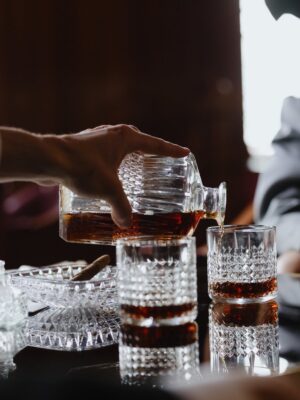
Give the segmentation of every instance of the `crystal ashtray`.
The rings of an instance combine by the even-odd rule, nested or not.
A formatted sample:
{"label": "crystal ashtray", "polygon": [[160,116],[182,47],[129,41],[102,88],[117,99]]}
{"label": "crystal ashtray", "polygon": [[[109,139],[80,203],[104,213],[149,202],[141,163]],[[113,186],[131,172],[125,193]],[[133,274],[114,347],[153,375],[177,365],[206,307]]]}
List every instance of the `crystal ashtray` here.
{"label": "crystal ashtray", "polygon": [[36,347],[45,349],[67,351],[79,351],[95,349],[114,344],[118,342],[120,327],[120,322],[118,314],[114,312],[103,312],[97,308],[80,308],[72,309],[68,308],[62,309],[63,308],[48,309],[28,318],[25,330],[26,341],[28,346]]}
{"label": "crystal ashtray", "polygon": [[97,307],[104,311],[110,311],[118,309],[116,278],[116,266],[107,266],[89,281],[70,281],[71,278],[85,268],[85,264],[80,265],[77,263],[68,263],[21,271],[14,272],[10,274],[10,284],[21,289],[26,294],[28,299],[35,302],[44,304],[46,306],[62,308],[70,308]]}

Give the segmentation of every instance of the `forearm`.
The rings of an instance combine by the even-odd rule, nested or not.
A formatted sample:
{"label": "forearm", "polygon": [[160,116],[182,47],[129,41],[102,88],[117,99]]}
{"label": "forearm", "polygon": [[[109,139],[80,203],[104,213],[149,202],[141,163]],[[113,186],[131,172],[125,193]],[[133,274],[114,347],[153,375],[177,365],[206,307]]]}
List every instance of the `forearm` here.
{"label": "forearm", "polygon": [[47,135],[35,134],[16,128],[12,128],[0,127],[1,143],[0,176],[0,181],[3,182],[19,180],[26,181],[36,181],[50,179],[58,183],[61,181],[67,161],[65,155],[64,141],[63,137],[59,137],[55,135]]}
{"label": "forearm", "polygon": [[118,176],[118,168],[126,155],[137,151],[149,154],[155,154],[167,157],[185,157],[190,153],[189,149],[180,146],[143,133],[133,126],[121,124],[115,126],[109,125],[101,126],[70,135],[44,135],[34,134],[18,129],[0,127],[0,135],[2,143],[2,154],[0,161],[0,182],[17,180],[32,181],[43,184],[62,184],[78,194],[92,198],[99,198],[108,202],[112,208],[112,218],[119,226],[126,227],[131,224],[131,207]]}

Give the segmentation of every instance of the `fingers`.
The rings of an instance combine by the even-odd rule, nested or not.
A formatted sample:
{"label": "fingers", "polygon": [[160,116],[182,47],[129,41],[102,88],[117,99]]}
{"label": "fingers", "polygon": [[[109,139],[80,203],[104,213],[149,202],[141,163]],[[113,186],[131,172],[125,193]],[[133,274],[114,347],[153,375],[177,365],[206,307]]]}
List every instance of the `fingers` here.
{"label": "fingers", "polygon": [[88,130],[93,131],[95,131],[100,130],[105,128],[109,128],[113,126],[110,124],[106,124],[98,126],[97,126]]}
{"label": "fingers", "polygon": [[118,143],[123,143],[125,151],[125,154],[136,151],[140,151],[144,153],[173,157],[184,157],[191,153],[189,149],[167,141],[141,132],[138,128],[133,125],[120,124],[118,125],[103,125],[80,132],[78,135],[87,134],[85,133],[95,134],[102,130],[108,129],[107,130],[112,133],[118,135]]}
{"label": "fingers", "polygon": [[79,132],[75,134],[76,136],[81,135],[85,135],[91,133],[93,133],[102,129],[109,128],[113,126],[111,125],[102,125],[92,128],[88,128]]}
{"label": "fingers", "polygon": [[300,254],[298,251],[294,250],[290,250],[282,254],[278,257],[277,264],[277,269],[279,273],[300,273]]}
{"label": "fingers", "polygon": [[131,216],[132,212],[131,207],[126,195],[123,190],[122,185],[118,178],[114,181],[113,188],[113,193],[105,199],[111,204],[112,210],[111,214],[113,220],[119,227],[126,228],[130,227],[131,223]]}
{"label": "fingers", "polygon": [[56,181],[50,179],[44,178],[46,179],[42,179],[34,180],[34,182],[41,186],[56,186],[60,184],[58,183],[60,182]]}
{"label": "fingers", "polygon": [[128,135],[128,152],[139,151],[150,154],[154,154],[163,156],[176,157],[184,157],[191,153],[189,149],[153,136],[143,133],[139,131],[134,127],[128,126],[124,129],[130,130],[130,135]]}

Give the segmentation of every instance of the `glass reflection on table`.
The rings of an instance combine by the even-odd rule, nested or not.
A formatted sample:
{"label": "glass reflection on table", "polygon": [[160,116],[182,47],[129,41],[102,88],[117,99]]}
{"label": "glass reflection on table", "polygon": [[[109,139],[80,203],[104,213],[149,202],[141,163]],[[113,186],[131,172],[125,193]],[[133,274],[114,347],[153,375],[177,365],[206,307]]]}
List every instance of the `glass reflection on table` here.
{"label": "glass reflection on table", "polygon": [[250,376],[263,376],[275,374],[279,372],[279,348],[278,325],[278,306],[277,301],[273,300],[262,303],[243,304],[211,303],[209,310],[210,361],[212,373],[227,373],[233,370],[241,369]]}
{"label": "glass reflection on table", "polygon": [[124,324],[121,327],[119,346],[120,375],[123,384],[134,385],[138,385],[163,386],[163,378],[175,378],[178,380],[187,381],[196,375],[200,375],[199,360],[198,333],[198,326],[196,322],[190,322],[182,325],[172,326],[143,327]]}

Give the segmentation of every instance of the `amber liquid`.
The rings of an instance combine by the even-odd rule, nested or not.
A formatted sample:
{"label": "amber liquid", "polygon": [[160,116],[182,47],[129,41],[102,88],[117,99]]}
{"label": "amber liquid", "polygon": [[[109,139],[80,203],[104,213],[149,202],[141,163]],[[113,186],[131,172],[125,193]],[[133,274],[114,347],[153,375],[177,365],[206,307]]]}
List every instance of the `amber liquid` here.
{"label": "amber liquid", "polygon": [[135,326],[127,324],[121,325],[120,334],[121,343],[126,346],[145,348],[164,348],[171,347],[188,346],[198,341],[198,328],[196,322],[190,322],[185,324],[176,326],[145,327]]}
{"label": "amber liquid", "polygon": [[214,322],[220,325],[233,326],[257,326],[267,324],[276,325],[278,322],[278,306],[275,300],[263,303],[255,303],[244,305],[238,304],[218,303],[214,303],[211,309],[212,317]]}
{"label": "amber liquid", "polygon": [[83,212],[85,213],[68,213],[64,214],[60,229],[60,234],[63,239],[69,242],[106,243],[113,243],[117,238],[140,236],[153,236],[164,239],[169,239],[175,236],[182,237],[192,235],[196,228],[199,222],[203,218],[208,218],[217,219],[215,214],[208,215],[202,211],[182,213],[177,212],[171,213],[147,215],[137,213],[133,213],[132,218],[132,225],[127,229],[121,229],[114,223],[109,213]]}
{"label": "amber liquid", "polygon": [[120,308],[121,312],[121,316],[125,314],[127,318],[134,320],[141,320],[145,319],[152,318],[157,321],[182,317],[189,314],[193,312],[197,312],[197,303],[187,303],[180,305],[158,306],[150,307],[152,306],[134,306],[121,304]]}
{"label": "amber liquid", "polygon": [[210,292],[216,297],[225,298],[225,299],[236,298],[238,299],[243,298],[253,299],[263,297],[273,293],[277,290],[277,278],[272,278],[265,281],[252,283],[228,282],[222,282],[220,283],[216,282],[209,285]]}

